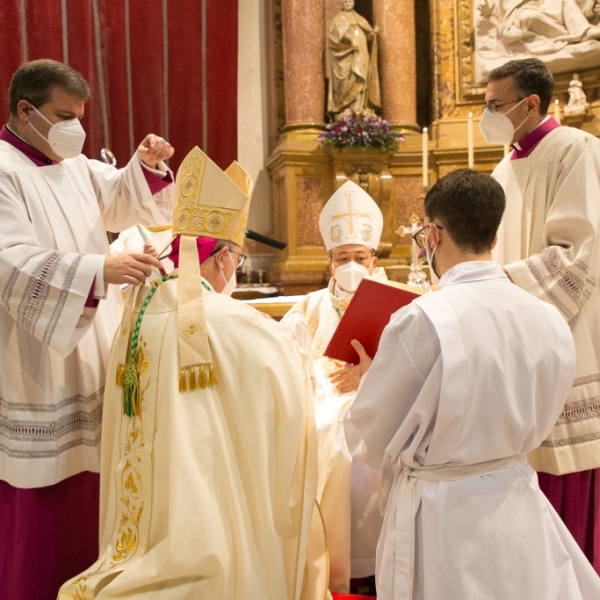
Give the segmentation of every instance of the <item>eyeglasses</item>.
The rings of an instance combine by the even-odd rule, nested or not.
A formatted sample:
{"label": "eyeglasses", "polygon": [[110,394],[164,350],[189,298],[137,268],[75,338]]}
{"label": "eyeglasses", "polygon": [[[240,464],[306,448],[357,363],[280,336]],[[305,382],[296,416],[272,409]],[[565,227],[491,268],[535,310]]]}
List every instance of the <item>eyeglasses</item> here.
{"label": "eyeglasses", "polygon": [[237,268],[241,268],[243,265],[247,257],[247,256],[236,251],[230,249],[229,251],[232,253],[236,254],[240,257],[239,261],[237,265]]}
{"label": "eyeglasses", "polygon": [[493,113],[497,112],[499,108],[504,106],[522,101],[525,98],[523,98],[515,100],[499,104],[493,103],[486,103],[482,105],[483,109],[486,109]]}
{"label": "eyeglasses", "polygon": [[430,225],[432,225],[436,228],[441,230],[445,229],[443,227],[433,222],[431,222],[421,228],[412,235],[412,238],[420,249],[424,249],[426,245],[426,241],[427,233]]}

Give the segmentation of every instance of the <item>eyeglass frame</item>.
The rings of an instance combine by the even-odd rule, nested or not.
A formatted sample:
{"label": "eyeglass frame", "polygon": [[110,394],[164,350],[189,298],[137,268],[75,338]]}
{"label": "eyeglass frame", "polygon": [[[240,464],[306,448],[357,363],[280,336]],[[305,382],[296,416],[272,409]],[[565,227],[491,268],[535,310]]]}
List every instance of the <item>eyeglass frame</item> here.
{"label": "eyeglass frame", "polygon": [[445,228],[434,222],[429,222],[418,230],[411,236],[418,248],[423,249],[425,248],[426,241],[425,238],[422,242],[417,238],[423,234],[427,234],[425,230],[428,230],[430,225],[432,225],[436,228],[442,230]]}
{"label": "eyeglass frame", "polygon": [[238,252],[231,249],[228,251],[236,254],[241,257],[236,268],[237,269],[241,268],[248,257],[248,256]]}
{"label": "eyeglass frame", "polygon": [[527,96],[526,97],[511,101],[499,104],[491,103],[486,103],[482,104],[482,107],[485,111],[486,109],[493,113],[494,113],[498,112],[498,108],[511,104],[520,102],[524,100]]}
{"label": "eyeglass frame", "polygon": [[[233,250],[228,246],[223,246],[227,248],[229,252],[234,253],[240,256],[241,258],[236,267],[236,270],[242,267],[245,261],[248,257],[248,256]],[[219,248],[219,250],[215,250],[211,252],[209,256],[213,256],[217,254],[220,250]]]}

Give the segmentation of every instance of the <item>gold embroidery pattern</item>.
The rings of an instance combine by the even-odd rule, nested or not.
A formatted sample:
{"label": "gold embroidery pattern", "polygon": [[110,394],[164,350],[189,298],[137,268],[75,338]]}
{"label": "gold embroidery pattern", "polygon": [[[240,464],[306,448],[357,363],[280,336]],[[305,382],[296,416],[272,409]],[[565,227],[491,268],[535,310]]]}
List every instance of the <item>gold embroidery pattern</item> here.
{"label": "gold embroidery pattern", "polygon": [[[140,523],[144,509],[144,503],[142,499],[143,481],[138,466],[144,459],[141,454],[145,449],[141,410],[139,416],[131,418],[121,414],[122,423],[126,426],[126,433],[123,458],[124,466],[119,481],[121,490],[117,492],[120,508],[120,521],[114,525],[112,542],[106,552],[112,548],[112,558],[107,557],[94,569],[87,572],[71,584],[67,591],[74,600],[94,600],[95,596],[93,590],[87,583],[90,578],[106,573],[128,561],[138,548],[140,536]],[[136,362],[139,368],[141,405],[144,401],[144,395],[150,383],[148,378],[142,386],[141,378],[147,374],[149,361],[145,352],[146,344],[140,336],[140,342],[136,356]]]}
{"label": "gold embroidery pattern", "polygon": [[192,340],[196,338],[198,334],[202,331],[202,327],[197,323],[193,321],[189,321],[185,327],[182,331],[182,333]]}
{"label": "gold embroidery pattern", "polygon": [[[181,182],[178,186],[176,194],[177,199],[174,214],[174,233],[178,234],[215,236],[219,239],[230,239],[236,243],[243,241],[248,219],[247,208],[241,209],[210,205],[202,202],[202,193],[207,165],[207,157],[197,148],[190,152],[181,165],[178,176]],[[235,223],[235,230],[232,235],[232,228]]]}
{"label": "gold embroidery pattern", "polygon": [[[341,219],[345,219],[347,223],[347,230],[346,239],[352,239],[357,238],[354,222],[355,218],[373,218],[373,212],[368,213],[356,211],[353,206],[354,191],[347,191],[345,192],[347,203],[347,212],[328,216],[328,220],[330,223],[335,220]],[[332,227],[331,235],[332,237],[332,241],[337,241],[339,240],[333,239],[334,233],[333,231],[334,227]]]}

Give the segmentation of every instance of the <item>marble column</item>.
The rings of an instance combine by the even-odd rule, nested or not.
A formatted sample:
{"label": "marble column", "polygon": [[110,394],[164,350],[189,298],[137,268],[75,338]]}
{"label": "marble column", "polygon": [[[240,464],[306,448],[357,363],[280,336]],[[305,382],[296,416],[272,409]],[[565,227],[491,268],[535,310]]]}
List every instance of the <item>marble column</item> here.
{"label": "marble column", "polygon": [[285,100],[286,104],[286,129],[322,125],[324,120],[324,76],[323,59],[324,37],[324,9],[322,0],[282,0],[282,20]]}
{"label": "marble column", "polygon": [[382,102],[382,111],[384,119],[394,124],[412,125],[416,124],[416,50],[414,0],[373,0],[374,22],[380,28],[379,45],[379,65]]}

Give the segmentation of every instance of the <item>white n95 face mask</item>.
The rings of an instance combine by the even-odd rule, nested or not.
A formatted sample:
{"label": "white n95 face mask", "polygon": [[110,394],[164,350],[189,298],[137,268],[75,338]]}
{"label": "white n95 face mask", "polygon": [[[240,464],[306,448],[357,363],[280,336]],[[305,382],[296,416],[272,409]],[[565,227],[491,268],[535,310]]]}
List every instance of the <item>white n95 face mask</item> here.
{"label": "white n95 face mask", "polygon": [[72,158],[78,156],[81,152],[85,140],[86,134],[78,118],[59,122],[52,124],[37,108],[31,107],[47,122],[51,125],[47,139],[29,122],[30,125],[38,135],[48,142],[53,152],[61,158]]}
{"label": "white n95 face mask", "polygon": [[523,103],[528,98],[525,98],[504,114],[493,112],[486,108],[479,123],[480,130],[486,142],[492,144],[506,145],[511,143],[515,133],[525,122],[529,115],[523,120],[519,126],[515,128],[512,122],[506,115]]}
{"label": "white n95 face mask", "polygon": [[369,269],[353,261],[351,261],[336,268],[334,273],[334,277],[339,286],[346,292],[355,292],[363,278],[369,275]]}

